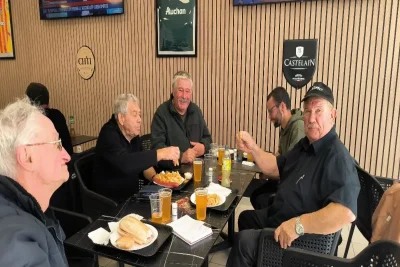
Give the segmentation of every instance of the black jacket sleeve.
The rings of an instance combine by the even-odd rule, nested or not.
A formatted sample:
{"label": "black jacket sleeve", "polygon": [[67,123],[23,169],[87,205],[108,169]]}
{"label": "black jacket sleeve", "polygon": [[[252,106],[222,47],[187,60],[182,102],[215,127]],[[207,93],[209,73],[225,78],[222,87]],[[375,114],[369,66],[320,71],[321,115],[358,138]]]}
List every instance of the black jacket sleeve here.
{"label": "black jacket sleeve", "polygon": [[114,168],[120,171],[124,174],[129,175],[141,172],[157,164],[157,152],[154,150],[140,151],[140,144],[138,147],[137,151],[130,151],[126,149],[122,143],[127,140],[121,140],[120,134],[111,127],[103,127],[100,133],[96,147],[96,155],[104,160],[108,163]]}

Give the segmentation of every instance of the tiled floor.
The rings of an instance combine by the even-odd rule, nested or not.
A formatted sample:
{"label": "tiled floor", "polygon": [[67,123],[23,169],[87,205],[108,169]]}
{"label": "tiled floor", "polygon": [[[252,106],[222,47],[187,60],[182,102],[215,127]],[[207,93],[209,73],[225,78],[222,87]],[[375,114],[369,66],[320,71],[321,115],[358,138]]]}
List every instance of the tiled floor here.
{"label": "tiled floor", "polygon": [[[347,259],[348,258],[352,258],[365,248],[368,244],[367,240],[364,238],[357,228],[356,228],[354,232]],[[209,267],[219,267],[226,266],[226,262],[229,255],[230,249],[225,250],[217,252],[209,255]],[[252,207],[249,198],[243,197],[236,210],[235,227],[236,231],[238,229],[237,224],[237,218],[240,213],[244,210],[252,209]],[[348,235],[350,230],[350,223],[342,231],[342,235],[343,241],[339,248],[338,256],[343,257],[346,244],[348,239]],[[118,267],[117,262],[106,258],[100,258],[99,263],[101,267]],[[223,232],[227,232],[227,227],[225,227]],[[125,265],[126,267],[130,265]]]}

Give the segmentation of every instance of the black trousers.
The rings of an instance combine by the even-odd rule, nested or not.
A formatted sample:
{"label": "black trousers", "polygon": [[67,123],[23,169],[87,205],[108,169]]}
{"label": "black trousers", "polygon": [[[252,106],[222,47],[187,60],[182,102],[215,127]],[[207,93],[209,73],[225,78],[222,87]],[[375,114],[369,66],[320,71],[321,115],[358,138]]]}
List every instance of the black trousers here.
{"label": "black trousers", "polygon": [[262,230],[246,230],[235,234],[234,243],[228,258],[226,266],[233,267],[247,267],[256,266],[257,262],[258,248],[259,244],[259,238]]}

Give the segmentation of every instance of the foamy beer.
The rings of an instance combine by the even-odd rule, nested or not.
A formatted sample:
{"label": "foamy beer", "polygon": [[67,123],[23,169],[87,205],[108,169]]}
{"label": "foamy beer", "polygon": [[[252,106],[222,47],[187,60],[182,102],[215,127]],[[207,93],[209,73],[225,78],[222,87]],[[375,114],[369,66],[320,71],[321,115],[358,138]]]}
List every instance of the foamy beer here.
{"label": "foamy beer", "polygon": [[201,158],[196,158],[193,162],[194,177],[194,181],[197,182],[201,181],[202,177],[203,161]]}
{"label": "foamy beer", "polygon": [[162,223],[162,202],[159,193],[154,193],[149,196],[150,201],[151,211],[152,222],[158,223]]}
{"label": "foamy beer", "polygon": [[200,188],[202,187],[195,189],[196,203],[196,216],[197,220],[205,220],[206,218],[207,199],[207,193],[208,193],[206,188]]}
{"label": "foamy beer", "polygon": [[160,198],[162,202],[162,222],[164,223],[168,223],[171,219],[171,204],[172,190],[168,188],[163,188],[158,191]]}

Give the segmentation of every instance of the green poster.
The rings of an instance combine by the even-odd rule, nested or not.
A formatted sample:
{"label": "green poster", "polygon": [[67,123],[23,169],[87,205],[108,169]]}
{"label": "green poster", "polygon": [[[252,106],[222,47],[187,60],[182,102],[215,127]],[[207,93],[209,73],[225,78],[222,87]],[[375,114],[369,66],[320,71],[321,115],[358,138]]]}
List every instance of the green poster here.
{"label": "green poster", "polygon": [[157,56],[196,56],[196,0],[156,0],[157,24]]}

